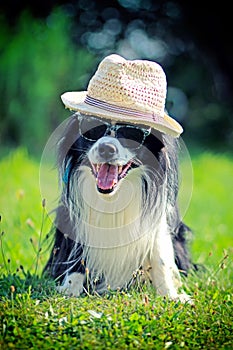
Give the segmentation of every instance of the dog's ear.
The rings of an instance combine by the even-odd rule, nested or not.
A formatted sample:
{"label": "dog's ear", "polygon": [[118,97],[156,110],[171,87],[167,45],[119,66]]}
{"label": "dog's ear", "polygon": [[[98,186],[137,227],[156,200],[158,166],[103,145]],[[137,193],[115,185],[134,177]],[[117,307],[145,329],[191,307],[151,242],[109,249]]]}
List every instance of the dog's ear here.
{"label": "dog's ear", "polygon": [[58,148],[57,146],[58,152],[57,157],[58,161],[58,165],[60,169],[61,168],[63,164],[72,145],[74,144],[78,137],[79,125],[78,116],[75,112],[68,120],[65,126],[64,130],[58,143]]}
{"label": "dog's ear", "polygon": [[178,161],[179,163],[178,156],[178,141],[172,137],[166,135],[165,137],[164,135],[164,147],[161,151],[161,153],[166,171],[167,181],[167,188],[168,202],[173,206],[177,205],[176,204],[179,188],[179,166]]}
{"label": "dog's ear", "polygon": [[59,172],[59,176],[61,180],[61,183],[63,183],[67,184],[68,182],[71,165],[70,163],[71,159],[70,154],[70,150],[72,146],[76,141],[78,137],[79,127],[78,115],[75,113],[69,118],[67,120],[64,124],[64,126],[59,139],[57,143],[57,165]]}

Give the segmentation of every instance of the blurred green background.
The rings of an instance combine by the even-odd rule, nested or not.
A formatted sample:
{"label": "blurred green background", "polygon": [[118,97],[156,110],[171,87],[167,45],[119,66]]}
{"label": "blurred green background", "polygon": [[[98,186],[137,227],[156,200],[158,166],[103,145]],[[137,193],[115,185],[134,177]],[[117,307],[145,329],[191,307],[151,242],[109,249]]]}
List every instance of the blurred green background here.
{"label": "blurred green background", "polygon": [[110,1],[77,0],[63,1],[18,1],[10,0],[0,5],[0,142],[1,149],[0,155],[8,152],[9,148],[23,146],[31,154],[39,157],[50,134],[62,121],[70,115],[64,108],[60,100],[61,93],[70,90],[85,90],[88,82],[102,58],[108,54],[115,52],[129,59],[137,58],[155,60],[162,65],[167,75],[168,85],[167,106],[169,113],[183,125],[185,130],[183,137],[186,144],[199,146],[205,149],[231,150],[233,145],[232,70],[233,53],[229,18],[230,14],[227,7],[212,3],[204,9],[193,1],[114,0]]}

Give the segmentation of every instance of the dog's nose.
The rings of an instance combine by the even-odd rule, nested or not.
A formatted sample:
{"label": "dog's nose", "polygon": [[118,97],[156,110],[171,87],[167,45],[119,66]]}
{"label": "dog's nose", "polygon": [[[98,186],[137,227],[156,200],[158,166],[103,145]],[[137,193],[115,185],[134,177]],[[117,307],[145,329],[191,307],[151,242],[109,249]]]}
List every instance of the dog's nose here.
{"label": "dog's nose", "polygon": [[99,144],[98,149],[99,155],[104,158],[107,159],[113,156],[117,153],[117,149],[115,145],[112,143],[106,142],[102,142],[104,143]]}

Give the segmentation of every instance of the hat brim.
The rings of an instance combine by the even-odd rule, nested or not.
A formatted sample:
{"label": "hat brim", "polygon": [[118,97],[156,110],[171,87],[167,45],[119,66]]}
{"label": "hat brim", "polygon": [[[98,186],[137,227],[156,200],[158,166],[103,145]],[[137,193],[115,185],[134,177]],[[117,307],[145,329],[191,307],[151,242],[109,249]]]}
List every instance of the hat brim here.
{"label": "hat brim", "polygon": [[87,95],[87,91],[83,91],[79,92],[73,91],[75,92],[67,92],[61,95],[61,99],[65,106],[67,108],[74,111],[78,111],[89,115],[93,115],[104,118],[125,122],[137,124],[142,124],[153,128],[159,131],[170,135],[174,137],[179,137],[183,130],[183,129],[179,123],[165,113],[164,114],[163,118],[159,118],[159,122],[155,121],[151,121],[146,118],[131,115],[127,115],[110,111],[108,111],[98,107],[89,105],[90,104],[85,103],[85,99]]}

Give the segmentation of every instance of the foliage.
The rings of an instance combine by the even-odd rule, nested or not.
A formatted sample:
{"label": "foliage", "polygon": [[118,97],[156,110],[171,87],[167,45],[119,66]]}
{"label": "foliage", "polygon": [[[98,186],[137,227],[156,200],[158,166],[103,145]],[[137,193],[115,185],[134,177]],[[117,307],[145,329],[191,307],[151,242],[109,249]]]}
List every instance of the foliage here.
{"label": "foliage", "polygon": [[49,135],[54,129],[67,115],[63,105],[60,101],[60,96],[64,91],[84,89],[88,79],[85,74],[93,67],[93,56],[84,49],[79,47],[75,47],[69,35],[70,18],[59,10],[55,10],[45,21],[33,19],[27,12],[23,13],[14,29],[10,28],[0,15],[0,46],[5,48],[0,53],[0,72],[1,80],[0,89],[1,99],[0,124],[0,138],[4,147],[8,145],[25,145],[32,153],[40,154]]}
{"label": "foliage", "polygon": [[[41,214],[41,209],[45,209],[41,206],[39,180],[38,162],[29,158],[26,149],[21,149],[16,152],[11,153],[1,162],[0,171],[2,180],[0,186],[1,190],[0,205],[0,212],[2,220],[1,226],[3,233],[1,239],[4,245],[4,249],[7,263],[7,272],[11,273],[21,266],[26,266],[31,270],[35,271],[35,265],[37,257],[37,250],[39,246],[39,241],[41,237],[41,228],[46,234],[42,237],[42,241],[44,241],[43,250],[40,254],[40,266],[46,259],[47,246],[49,246],[49,235],[51,222],[45,213]],[[42,225],[42,216],[43,218],[43,228]]]}
{"label": "foliage", "polygon": [[85,294],[79,298],[68,298],[57,293],[54,287],[54,282],[41,277],[41,272],[48,254],[48,236],[50,222],[44,224],[46,203],[41,201],[38,186],[38,162],[30,158],[25,150],[19,150],[0,161],[0,171],[5,182],[0,184],[1,231],[6,231],[1,237],[0,263],[1,267],[0,282],[0,320],[0,349],[78,349],[128,349],[230,349],[233,341],[232,330],[232,280],[233,276],[232,245],[232,217],[231,212],[232,192],[230,188],[233,165],[232,160],[229,156],[198,152],[192,154],[194,173],[194,182],[193,195],[190,207],[184,221],[194,229],[195,238],[192,244],[192,253],[194,261],[204,265],[205,269],[184,279],[184,289],[194,298],[194,305],[181,304],[158,297],[150,284],[139,285],[127,291],[110,292],[102,296]]}

